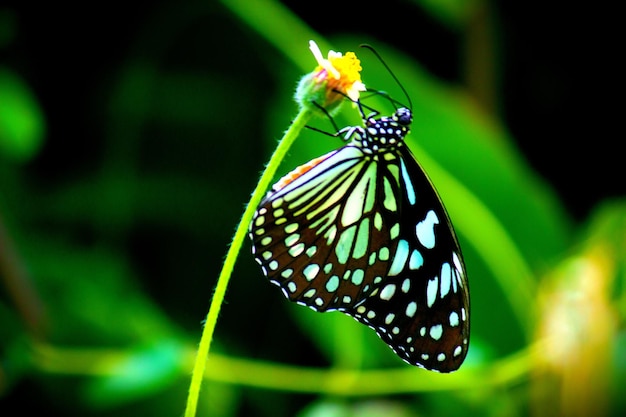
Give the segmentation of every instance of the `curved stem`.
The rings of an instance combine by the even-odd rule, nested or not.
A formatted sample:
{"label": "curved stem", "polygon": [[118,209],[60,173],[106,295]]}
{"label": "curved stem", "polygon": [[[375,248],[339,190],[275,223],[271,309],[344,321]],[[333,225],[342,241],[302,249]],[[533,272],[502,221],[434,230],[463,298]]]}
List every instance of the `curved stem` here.
{"label": "curved stem", "polygon": [[275,174],[280,163],[291,146],[312,115],[312,111],[307,108],[302,108],[280,141],[260,179],[252,195],[235,233],[224,262],[222,270],[219,276],[206,319],[195,361],[188,396],[184,417],[194,417],[196,413],[198,398],[215,327],[219,313],[234,266],[237,257],[247,233],[249,225],[256,209]]}
{"label": "curved stem", "polygon": [[[479,380],[481,389],[489,387],[507,387],[524,380],[541,370],[539,359],[545,357],[546,345],[555,341],[545,337],[537,340],[523,349],[489,363],[478,363],[451,374],[440,374],[405,366],[381,369],[339,368],[322,368],[304,367],[214,354],[208,359],[209,366],[203,378],[211,381],[243,387],[274,391],[355,398],[376,396],[410,394],[439,391],[466,390],[475,389]],[[71,376],[109,378],[125,378],[129,370],[126,364],[136,352],[105,348],[56,346],[38,342],[32,344],[36,370],[45,374]],[[188,363],[188,354],[194,354],[187,346],[176,344],[176,354],[183,370]]]}

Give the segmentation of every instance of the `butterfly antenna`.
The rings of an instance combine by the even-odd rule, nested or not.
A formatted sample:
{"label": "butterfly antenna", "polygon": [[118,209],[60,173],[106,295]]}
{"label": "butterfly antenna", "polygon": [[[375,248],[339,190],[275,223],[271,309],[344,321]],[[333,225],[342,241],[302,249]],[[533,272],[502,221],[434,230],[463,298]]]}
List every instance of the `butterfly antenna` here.
{"label": "butterfly antenna", "polygon": [[375,55],[392,77],[396,83],[400,88],[404,94],[408,101],[409,105],[409,109],[413,110],[412,109],[412,104],[411,99],[408,93],[404,87],[388,65],[387,64],[380,55],[371,45],[367,44],[362,44],[359,46],[369,50]]}
{"label": "butterfly antenna", "polygon": [[[335,132],[339,131],[339,128],[335,121],[333,117],[328,110],[318,103],[314,101],[313,100],[313,105],[325,115],[329,120],[332,125]],[[320,131],[324,133],[328,133],[322,131],[318,129],[307,126],[306,127],[312,130]],[[329,136],[333,136],[332,134]]]}

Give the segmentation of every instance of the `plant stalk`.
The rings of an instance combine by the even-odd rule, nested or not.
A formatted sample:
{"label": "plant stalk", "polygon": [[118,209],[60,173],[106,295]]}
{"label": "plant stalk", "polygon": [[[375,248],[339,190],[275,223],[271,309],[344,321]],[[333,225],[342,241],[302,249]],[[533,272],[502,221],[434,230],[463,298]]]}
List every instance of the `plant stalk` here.
{"label": "plant stalk", "polygon": [[289,149],[302,130],[313,113],[308,107],[302,107],[300,111],[278,144],[251,197],[238,226],[228,251],[220,274],[217,283],[205,322],[194,365],[184,417],[195,417],[202,382],[217,320],[226,291],[236,260],[248,231],[249,225],[257,208],[270,184],[280,164]]}

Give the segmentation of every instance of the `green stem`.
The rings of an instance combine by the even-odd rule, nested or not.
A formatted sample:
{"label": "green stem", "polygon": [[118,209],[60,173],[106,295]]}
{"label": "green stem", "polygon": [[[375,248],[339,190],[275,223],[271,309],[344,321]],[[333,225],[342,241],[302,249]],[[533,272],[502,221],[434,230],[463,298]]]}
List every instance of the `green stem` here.
{"label": "green stem", "polygon": [[222,270],[219,276],[215,290],[208,313],[196,356],[184,417],[195,417],[198,400],[207,360],[217,319],[236,260],[244,240],[247,234],[248,228],[257,207],[269,186],[282,160],[293,143],[312,115],[312,110],[303,107],[277,146],[253,193],[238,226],[225,259]]}

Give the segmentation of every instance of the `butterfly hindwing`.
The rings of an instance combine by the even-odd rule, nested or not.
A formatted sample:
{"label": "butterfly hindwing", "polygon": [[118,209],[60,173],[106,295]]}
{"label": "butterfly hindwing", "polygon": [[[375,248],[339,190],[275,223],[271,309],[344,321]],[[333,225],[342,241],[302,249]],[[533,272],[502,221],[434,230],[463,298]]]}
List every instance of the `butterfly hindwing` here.
{"label": "butterfly hindwing", "polygon": [[447,213],[430,181],[406,146],[400,146],[399,151],[399,197],[400,226],[397,249],[392,256],[384,284],[363,302],[347,313],[374,329],[383,340],[403,359],[409,363],[431,369],[447,372],[457,369],[466,356],[469,340],[469,297],[467,279],[460,249]]}

